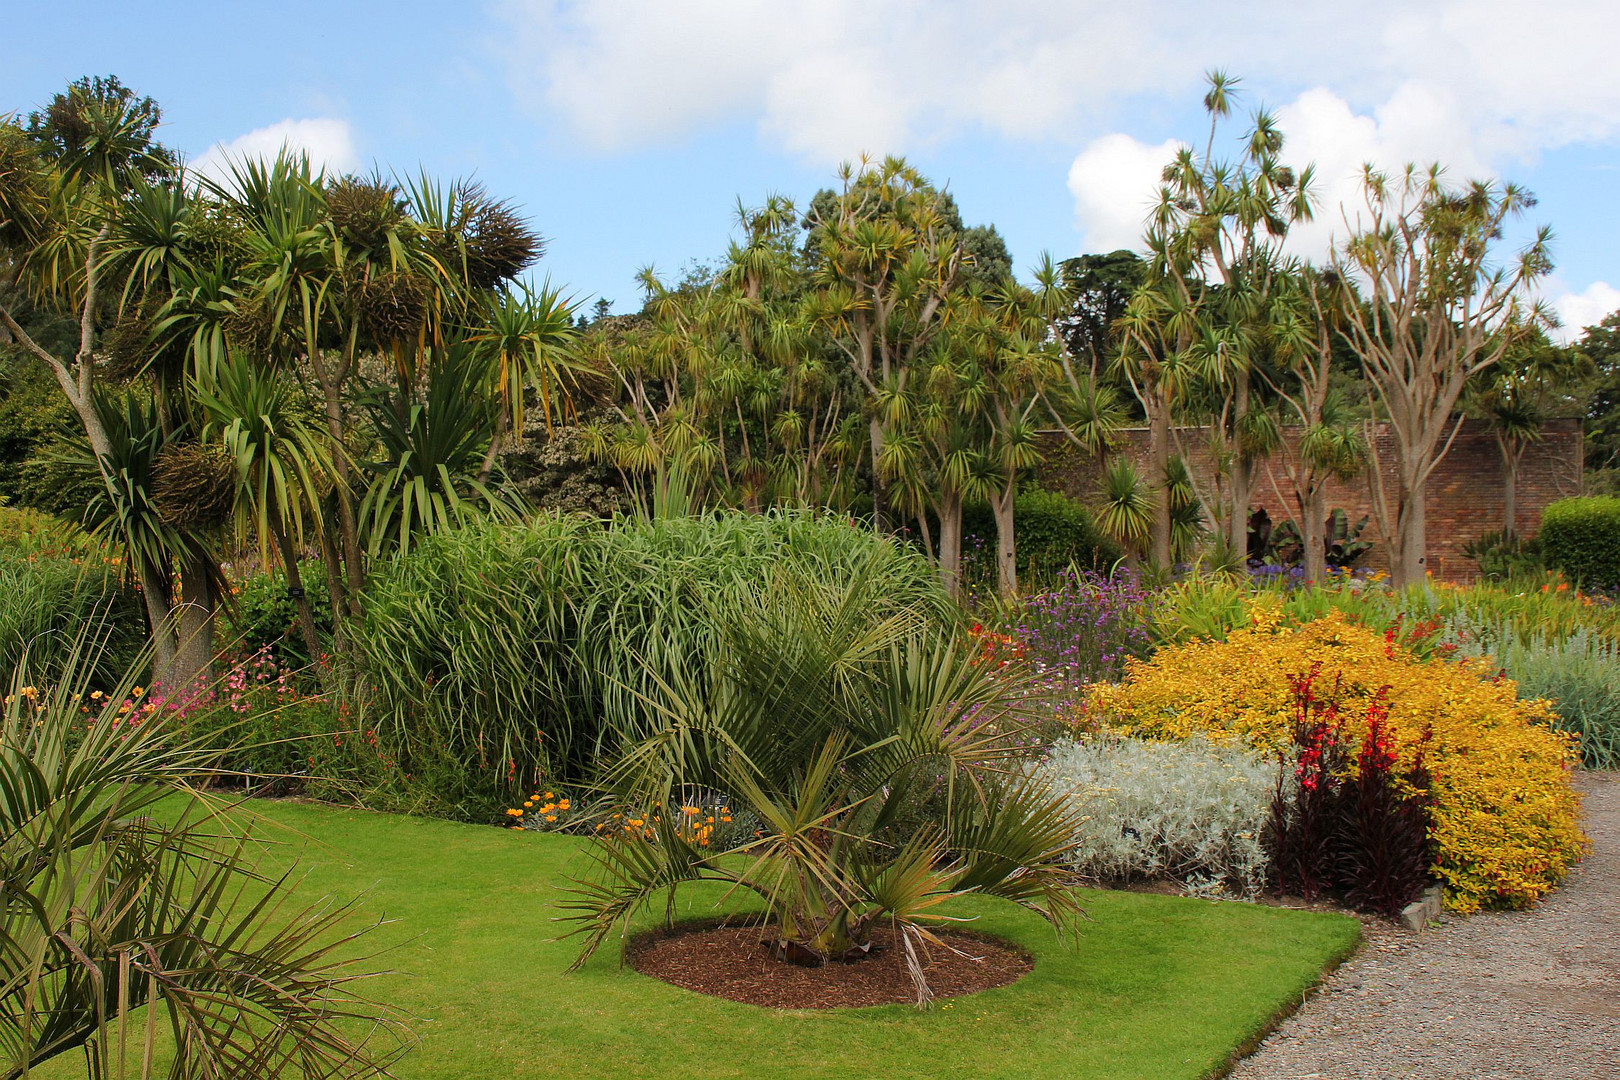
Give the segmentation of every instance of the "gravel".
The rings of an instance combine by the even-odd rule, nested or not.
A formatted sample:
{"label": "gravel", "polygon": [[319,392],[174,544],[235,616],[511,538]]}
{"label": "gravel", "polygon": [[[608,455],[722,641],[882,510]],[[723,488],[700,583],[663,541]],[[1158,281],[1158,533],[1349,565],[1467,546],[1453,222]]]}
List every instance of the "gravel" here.
{"label": "gravel", "polygon": [[1322,989],[1231,1072],[1235,1080],[1348,1080],[1395,1078],[1594,1080],[1620,1077],[1620,774],[1587,772],[1576,779],[1585,797],[1585,827],[1595,846],[1565,884],[1535,908],[1526,911],[1443,918],[1439,927],[1417,934],[1381,921],[1368,921],[1363,949],[1324,982]]}

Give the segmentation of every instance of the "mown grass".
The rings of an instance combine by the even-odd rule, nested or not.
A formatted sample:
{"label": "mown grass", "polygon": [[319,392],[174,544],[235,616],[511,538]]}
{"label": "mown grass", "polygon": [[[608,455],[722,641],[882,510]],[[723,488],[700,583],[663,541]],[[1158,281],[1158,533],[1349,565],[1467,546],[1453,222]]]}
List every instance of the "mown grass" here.
{"label": "mown grass", "polygon": [[[1122,892],[1088,892],[1085,900],[1090,916],[1076,947],[1060,945],[1043,922],[1002,902],[985,901],[958,909],[979,918],[974,928],[1012,939],[1036,956],[1035,971],[1020,983],[918,1012],[905,1006],[826,1012],[774,1012],[690,993],[619,967],[617,950],[606,950],[578,973],[566,973],[577,943],[559,940],[553,906],[567,877],[589,868],[584,846],[578,839],[303,804],[257,803],[263,817],[296,831],[286,850],[301,860],[301,899],[365,894],[364,911],[392,920],[375,932],[373,944],[391,945],[382,962],[399,973],[377,979],[370,991],[409,1016],[417,1043],[395,1069],[400,1078],[560,1078],[661,1076],[746,1077],[932,1077],[1197,1078],[1207,1075],[1313,983],[1323,968],[1355,947],[1359,924],[1342,915]],[[681,917],[708,916],[717,892],[684,896]]]}

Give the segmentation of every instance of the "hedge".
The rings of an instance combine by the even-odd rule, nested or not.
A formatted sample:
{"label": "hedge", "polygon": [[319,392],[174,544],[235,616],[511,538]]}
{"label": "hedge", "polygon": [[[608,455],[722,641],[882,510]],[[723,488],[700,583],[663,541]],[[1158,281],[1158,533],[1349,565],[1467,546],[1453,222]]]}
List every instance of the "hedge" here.
{"label": "hedge", "polygon": [[1543,512],[1539,538],[1543,556],[1549,568],[1561,571],[1572,581],[1585,589],[1610,590],[1620,587],[1620,497],[1602,496],[1564,499],[1550,504]]}

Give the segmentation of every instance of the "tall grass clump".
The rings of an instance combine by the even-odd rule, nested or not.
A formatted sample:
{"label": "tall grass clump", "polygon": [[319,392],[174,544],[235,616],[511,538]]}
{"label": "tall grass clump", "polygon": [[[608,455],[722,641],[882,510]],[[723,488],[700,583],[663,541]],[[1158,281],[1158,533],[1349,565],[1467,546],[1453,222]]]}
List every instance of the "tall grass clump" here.
{"label": "tall grass clump", "polygon": [[620,519],[604,524],[566,516],[541,516],[519,525],[477,524],[433,538],[376,572],[363,625],[356,631],[354,687],[362,717],[399,761],[401,775],[451,794],[424,808],[463,816],[485,814],[514,789],[532,783],[589,780],[594,762],[628,739],[638,738],[649,729],[648,701],[666,686],[680,685],[720,661],[724,648],[714,612],[747,602],[753,591],[784,568],[812,580],[840,581],[869,570],[883,583],[867,614],[875,623],[900,609],[921,607],[946,624],[958,617],[924,555],[840,517],[793,512],[758,515],[720,511],[699,516]]}
{"label": "tall grass clump", "polygon": [[1560,728],[1579,737],[1582,762],[1589,768],[1620,769],[1620,644],[1583,628],[1564,638],[1546,635],[1525,639],[1518,635],[1489,629],[1457,634],[1466,641],[1471,637],[1475,642],[1467,651],[1491,655],[1507,676],[1517,683],[1522,698],[1551,701]]}
{"label": "tall grass clump", "polygon": [[121,580],[115,568],[104,562],[65,556],[0,554],[0,680],[10,681],[26,654],[33,678],[52,684],[62,675],[81,635],[103,643],[88,659],[94,666],[88,677],[97,688],[109,689],[140,654],[145,638],[144,616],[137,596]]}

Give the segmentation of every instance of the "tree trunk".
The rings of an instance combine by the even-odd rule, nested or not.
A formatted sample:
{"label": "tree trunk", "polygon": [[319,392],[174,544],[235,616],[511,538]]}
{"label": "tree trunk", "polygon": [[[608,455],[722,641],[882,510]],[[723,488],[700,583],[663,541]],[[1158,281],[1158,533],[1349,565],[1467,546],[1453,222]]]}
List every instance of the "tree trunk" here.
{"label": "tree trunk", "polygon": [[1306,490],[1301,500],[1301,529],[1305,575],[1308,582],[1320,582],[1326,577],[1325,539],[1326,515],[1324,484],[1314,477],[1306,477]]}
{"label": "tree trunk", "polygon": [[1170,457],[1170,408],[1164,392],[1156,387],[1149,397],[1150,409],[1150,471],[1148,479],[1154,493],[1154,512],[1150,532],[1149,560],[1157,567],[1163,568],[1171,566],[1171,530],[1170,493],[1166,482]]}
{"label": "tree trunk", "polygon": [[157,568],[140,565],[137,569],[143,602],[149,622],[153,647],[153,666],[151,682],[154,687],[163,687],[168,681],[176,659],[175,643],[168,592],[170,585],[164,574]]}
{"label": "tree trunk", "polygon": [[1396,550],[1391,552],[1392,572],[1392,584],[1397,588],[1424,583],[1426,576],[1426,481],[1417,481],[1404,476],[1397,513]]}
{"label": "tree trunk", "polygon": [[1234,432],[1229,485],[1229,518],[1227,524],[1228,535],[1227,542],[1232,551],[1247,560],[1249,506],[1253,471],[1252,462],[1244,455],[1242,429],[1249,410],[1250,380],[1247,370],[1237,375],[1234,405]]}
{"label": "tree trunk", "polygon": [[1016,482],[1009,477],[1002,490],[992,496],[991,502],[997,533],[997,558],[999,589],[1002,596],[1011,597],[1017,593],[1018,587],[1014,512],[1015,508]]}
{"label": "tree trunk", "polygon": [[165,681],[164,689],[167,696],[174,697],[177,691],[185,701],[205,693],[214,686],[214,628],[217,603],[212,575],[206,562],[198,557],[179,561],[178,643],[173,665]]}
{"label": "tree trunk", "polygon": [[873,514],[873,524],[875,529],[880,532],[886,531],[886,503],[883,479],[880,474],[879,459],[884,444],[884,435],[882,424],[875,418],[870,421],[869,428],[871,451]]}
{"label": "tree trunk", "polygon": [[1521,443],[1515,441],[1502,444],[1503,464],[1503,498],[1504,502],[1503,535],[1505,540],[1512,541],[1517,538],[1516,517],[1516,489],[1517,475],[1524,448]]}
{"label": "tree trunk", "polygon": [[329,528],[323,528],[319,535],[322,561],[328,583],[329,599],[333,620],[334,647],[340,654],[346,650],[348,642],[344,607],[341,597],[343,590],[341,561]]}
{"label": "tree trunk", "polygon": [[343,435],[342,410],[338,387],[329,380],[322,383],[329,436],[331,444],[335,489],[338,505],[342,560],[345,567],[343,609],[346,615],[357,616],[361,613],[362,566],[356,515],[349,483],[350,471]]}
{"label": "tree trunk", "polygon": [[301,634],[304,640],[311,663],[317,663],[321,655],[320,641],[310,601],[306,593],[299,568],[297,555],[283,524],[272,517],[270,521],[270,528],[281,558],[286,576],[288,594],[295,602]]}
{"label": "tree trunk", "polygon": [[961,553],[963,518],[961,494],[945,491],[941,495],[937,508],[939,520],[939,550],[941,578],[948,593],[954,597],[960,594],[961,584]]}

